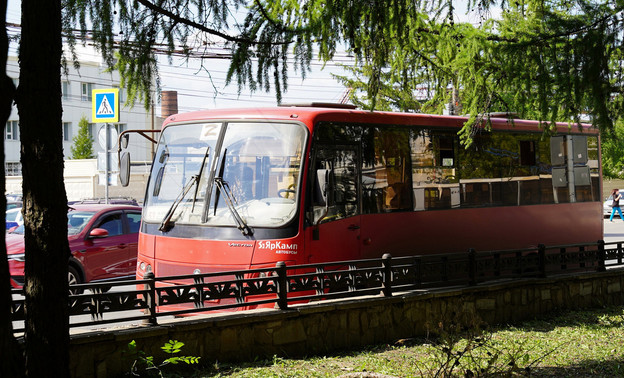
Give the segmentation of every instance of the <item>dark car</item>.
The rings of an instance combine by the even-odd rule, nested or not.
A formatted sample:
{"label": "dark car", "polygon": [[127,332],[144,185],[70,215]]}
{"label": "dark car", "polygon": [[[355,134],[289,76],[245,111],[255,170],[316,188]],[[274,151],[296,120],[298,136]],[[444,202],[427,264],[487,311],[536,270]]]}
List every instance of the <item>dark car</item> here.
{"label": "dark car", "polygon": [[[141,218],[141,208],[137,206],[123,205],[110,205],[95,204],[91,205],[74,205],[70,207],[68,214],[68,238],[71,255],[69,262],[69,268],[68,279],[70,284],[135,277],[137,255],[138,235]],[[25,259],[23,229],[23,225],[6,235],[6,242],[11,280],[11,285],[16,288],[21,288],[24,284],[24,263]]]}

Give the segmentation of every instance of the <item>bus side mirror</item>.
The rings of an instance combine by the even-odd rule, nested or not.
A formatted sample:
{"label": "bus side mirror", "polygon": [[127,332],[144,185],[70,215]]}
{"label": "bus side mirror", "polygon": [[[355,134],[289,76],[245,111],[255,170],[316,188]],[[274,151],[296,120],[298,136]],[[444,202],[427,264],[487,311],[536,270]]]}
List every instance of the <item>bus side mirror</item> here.
{"label": "bus side mirror", "polygon": [[119,159],[119,174],[120,182],[123,187],[127,187],[129,185],[130,175],[130,155],[127,150],[129,142],[129,134],[122,133],[119,138],[118,161]]}
{"label": "bus side mirror", "polygon": [[121,158],[119,160],[119,174],[120,182],[123,187],[127,187],[129,185],[130,175],[130,152],[125,151],[121,154]]}
{"label": "bus side mirror", "polygon": [[122,149],[126,149],[128,148],[129,140],[129,134],[124,134],[120,136],[120,144]]}

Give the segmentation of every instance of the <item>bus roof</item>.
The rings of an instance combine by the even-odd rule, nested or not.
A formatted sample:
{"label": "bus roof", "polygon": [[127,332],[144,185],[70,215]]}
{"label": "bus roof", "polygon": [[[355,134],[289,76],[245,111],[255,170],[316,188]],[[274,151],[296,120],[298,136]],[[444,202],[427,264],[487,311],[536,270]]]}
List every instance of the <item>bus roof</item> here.
{"label": "bus roof", "polygon": [[[206,120],[289,121],[299,121],[311,128],[319,121],[328,121],[342,123],[381,124],[443,127],[454,128],[461,128],[469,118],[465,116],[433,115],[433,114],[389,112],[357,110],[347,107],[313,106],[282,106],[276,107],[232,108],[197,111],[172,115],[165,120],[163,127],[170,123],[187,122],[200,122]],[[490,115],[493,129],[502,130],[533,130],[544,129],[540,125],[545,126],[549,123],[532,120],[513,119],[500,114]],[[559,122],[555,124],[559,132],[574,133],[579,132],[578,125]],[[597,135],[599,131],[590,124],[581,124],[582,131]]]}

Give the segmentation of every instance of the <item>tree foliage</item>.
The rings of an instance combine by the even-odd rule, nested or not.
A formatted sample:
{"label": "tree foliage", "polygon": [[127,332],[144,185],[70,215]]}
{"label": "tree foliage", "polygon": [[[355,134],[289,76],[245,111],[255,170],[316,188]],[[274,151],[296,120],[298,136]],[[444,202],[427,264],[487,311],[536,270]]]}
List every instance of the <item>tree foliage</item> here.
{"label": "tree foliage", "polygon": [[83,116],[80,120],[78,125],[79,127],[78,133],[73,139],[73,144],[71,147],[71,153],[72,159],[90,159],[95,157],[94,155],[93,146],[94,140],[89,134],[89,124],[87,119]]}
{"label": "tree foliage", "polygon": [[[612,100],[620,96],[622,84],[623,2],[586,0],[560,1],[530,0],[519,2],[488,0],[469,1],[469,6],[480,10],[482,18],[478,25],[455,22],[454,1],[436,1],[408,2],[400,0],[389,0],[372,2],[337,0],[326,2],[256,1],[253,6],[270,16],[264,26],[288,30],[305,30],[307,37],[293,43],[299,47],[306,41],[316,41],[321,59],[330,60],[342,40],[357,62],[353,71],[361,77],[356,88],[362,88],[359,99],[370,109],[389,107],[401,109],[406,101],[396,101],[402,91],[421,91],[424,99],[420,110],[428,112],[440,112],[451,99],[453,88],[459,91],[463,112],[472,116],[464,131],[464,138],[469,139],[473,124],[488,112],[513,111],[521,117],[544,120],[545,131],[551,132],[555,121],[566,121],[572,126],[588,116],[597,127],[609,132],[622,110],[621,102]],[[487,12],[494,6],[503,8],[500,18],[487,18]]]}
{"label": "tree foliage", "polygon": [[624,120],[618,119],[614,126],[613,133],[608,133],[603,136],[601,145],[602,147],[602,168],[604,177],[615,178],[624,178]]}
{"label": "tree foliage", "polygon": [[[568,0],[527,0],[519,3],[502,0],[469,0],[468,6],[482,16],[477,25],[456,22],[456,0],[415,1],[393,0],[369,1],[335,0],[328,1],[204,0],[157,2],[146,0],[104,0],[93,2],[65,0],[64,28],[72,43],[91,35],[109,64],[114,63],[114,50],[119,52],[117,63],[132,102],[137,99],[149,105],[151,81],[158,83],[155,50],[195,57],[214,42],[222,42],[231,49],[232,58],[227,80],[252,90],[275,90],[278,102],[287,86],[288,56],[294,57],[294,66],[305,75],[315,54],[324,62],[331,60],[338,50],[347,49],[355,58],[354,72],[360,79],[352,98],[369,109],[390,108],[440,113],[453,96],[453,89],[458,91],[463,112],[472,116],[464,131],[466,138],[482,114],[511,110],[521,117],[544,120],[547,132],[556,120],[577,124],[587,114],[600,129],[610,130],[622,107],[619,102],[610,100],[621,92],[622,36],[624,1]],[[491,9],[502,9],[499,18],[488,17]],[[418,92],[421,99],[415,102],[406,94]]]}

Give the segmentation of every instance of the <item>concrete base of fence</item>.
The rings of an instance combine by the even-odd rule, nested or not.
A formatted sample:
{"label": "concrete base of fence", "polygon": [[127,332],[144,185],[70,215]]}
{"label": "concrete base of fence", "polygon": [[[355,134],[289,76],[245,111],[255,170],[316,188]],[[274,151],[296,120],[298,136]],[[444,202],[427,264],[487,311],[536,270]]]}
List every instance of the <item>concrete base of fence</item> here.
{"label": "concrete base of fence", "polygon": [[262,309],[240,312],[202,315],[162,322],[158,325],[72,335],[70,349],[71,369],[73,377],[105,377],[118,375],[128,371],[135,357],[127,354],[127,344],[134,339],[139,349],[159,360],[165,356],[159,348],[171,339],[185,342],[181,355],[200,356],[203,363],[250,360],[278,355],[290,357],[314,355],[379,343],[393,343],[400,339],[424,336],[441,321],[447,321],[456,314],[469,315],[491,325],[515,322],[558,310],[565,310],[624,304],[624,270],[611,270],[604,273],[591,273],[550,278],[500,282],[480,286],[396,293],[391,297],[372,296],[297,305],[291,305],[289,310]]}

